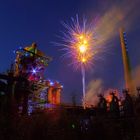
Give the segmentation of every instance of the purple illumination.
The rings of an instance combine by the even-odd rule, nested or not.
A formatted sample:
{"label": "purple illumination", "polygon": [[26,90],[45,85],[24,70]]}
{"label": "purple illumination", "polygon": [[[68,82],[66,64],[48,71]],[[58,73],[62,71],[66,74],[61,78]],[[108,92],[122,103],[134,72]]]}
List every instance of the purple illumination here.
{"label": "purple illumination", "polygon": [[31,72],[33,73],[31,74],[36,74],[38,72],[37,69],[38,68],[32,68]]}
{"label": "purple illumination", "polygon": [[34,68],[32,72],[34,73],[32,74],[36,74],[36,70]]}
{"label": "purple illumination", "polygon": [[54,83],[52,82],[50,82],[50,84],[52,87]]}

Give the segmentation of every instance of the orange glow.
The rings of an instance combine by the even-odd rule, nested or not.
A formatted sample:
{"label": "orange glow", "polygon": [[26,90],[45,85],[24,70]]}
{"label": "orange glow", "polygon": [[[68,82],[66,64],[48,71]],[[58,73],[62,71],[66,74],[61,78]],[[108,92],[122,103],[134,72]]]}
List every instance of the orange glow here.
{"label": "orange glow", "polygon": [[61,100],[60,99],[62,89],[62,85],[59,84],[61,83],[56,82],[52,85],[51,86],[50,81],[47,81],[46,84],[48,87],[48,102],[52,104],[60,104]]}
{"label": "orange glow", "polygon": [[82,39],[85,37],[82,35],[80,35],[79,38]]}
{"label": "orange glow", "polygon": [[84,44],[79,47],[80,53],[85,53],[87,49],[85,45]]}
{"label": "orange glow", "polygon": [[77,60],[81,63],[88,63],[88,61],[90,61],[92,59],[93,53],[90,47],[89,47],[91,43],[92,38],[88,34],[82,33],[80,34],[75,35],[75,39],[76,41],[73,47],[75,51],[76,57]]}
{"label": "orange glow", "polygon": [[106,99],[109,104],[112,100],[112,96],[111,95],[107,95],[106,98]]}
{"label": "orange glow", "polygon": [[82,58],[82,62],[85,63],[86,61],[86,59],[84,58]]}
{"label": "orange glow", "polygon": [[112,96],[113,95],[109,94],[113,92],[115,96],[117,96],[119,99],[119,91],[116,89],[108,89],[105,93],[105,97],[107,101],[107,102],[111,102],[112,98]]}
{"label": "orange glow", "polygon": [[84,40],[83,43],[86,44],[87,44],[87,40]]}

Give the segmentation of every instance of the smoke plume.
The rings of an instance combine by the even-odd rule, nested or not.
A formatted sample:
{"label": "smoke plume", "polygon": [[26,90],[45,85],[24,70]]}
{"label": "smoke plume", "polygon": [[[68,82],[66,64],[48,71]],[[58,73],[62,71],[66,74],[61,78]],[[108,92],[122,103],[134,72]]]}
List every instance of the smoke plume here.
{"label": "smoke plume", "polygon": [[102,93],[103,87],[103,83],[101,79],[99,79],[95,80],[90,81],[89,85],[88,83],[87,91],[85,99],[87,105],[91,105],[96,106],[98,104],[99,100],[98,95]]}
{"label": "smoke plume", "polygon": [[99,101],[99,95],[103,95],[107,102],[108,103],[110,103],[112,99],[112,97],[110,93],[114,92],[112,93],[116,94],[114,95],[118,97],[118,99],[122,99],[123,98],[117,89],[113,89],[109,88],[109,89],[103,91],[103,81],[100,79],[96,79],[98,80],[94,80],[90,81],[89,85],[88,86],[86,94],[85,101],[87,105],[87,106],[91,106],[91,105],[95,107],[98,105]]}
{"label": "smoke plume", "polygon": [[[119,29],[120,27],[124,27],[127,32],[132,30],[133,28],[133,26],[131,25],[135,24],[136,20],[137,19],[139,18],[139,14],[140,10],[139,5],[140,4],[139,0],[133,0],[135,1],[129,0],[125,0],[121,1],[113,1],[113,3],[109,2],[108,3],[106,6],[105,10],[103,11],[101,16],[99,18],[95,27],[95,32],[98,34],[97,37],[96,45],[101,46],[105,45],[109,42],[117,35],[118,35]],[[135,26],[135,30],[137,28],[139,28]]]}
{"label": "smoke plume", "polygon": [[140,87],[140,65],[136,67],[133,72],[133,80],[134,84],[136,87]]}

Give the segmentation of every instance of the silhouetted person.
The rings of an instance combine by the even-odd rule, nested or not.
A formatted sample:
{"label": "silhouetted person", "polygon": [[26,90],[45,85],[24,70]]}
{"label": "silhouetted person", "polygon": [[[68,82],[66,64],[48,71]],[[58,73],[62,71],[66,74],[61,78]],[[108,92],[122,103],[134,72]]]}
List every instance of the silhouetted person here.
{"label": "silhouetted person", "polygon": [[107,102],[105,98],[104,99],[103,95],[99,95],[99,101],[98,105],[99,113],[101,113],[101,115],[104,114],[105,115],[107,111]]}
{"label": "silhouetted person", "polygon": [[115,96],[115,93],[111,92],[113,93],[109,93],[112,95],[112,99],[110,103],[110,112],[113,118],[114,117],[119,117],[120,113],[119,108],[119,100],[117,96]]}
{"label": "silhouetted person", "polygon": [[125,91],[125,99],[123,103],[124,116],[126,117],[130,117],[134,115],[133,105],[133,101],[131,97],[128,92],[129,91]]}
{"label": "silhouetted person", "polygon": [[137,87],[137,97],[135,103],[135,107],[137,115],[140,115],[140,87]]}

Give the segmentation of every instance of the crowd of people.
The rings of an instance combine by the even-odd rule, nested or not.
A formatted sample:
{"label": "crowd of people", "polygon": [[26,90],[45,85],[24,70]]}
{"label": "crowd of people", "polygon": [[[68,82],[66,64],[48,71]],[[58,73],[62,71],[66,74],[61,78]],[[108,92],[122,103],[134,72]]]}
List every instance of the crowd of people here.
{"label": "crowd of people", "polygon": [[138,97],[134,98],[132,97],[128,91],[129,90],[125,90],[123,91],[124,97],[124,99],[119,99],[115,93],[116,92],[111,92],[109,96],[111,97],[111,99],[109,103],[106,98],[102,95],[101,94],[97,97],[99,97],[99,102],[97,106],[98,113],[103,114],[109,113],[111,115],[109,116],[117,117],[121,116],[126,117],[130,117],[134,116],[136,107],[136,104],[139,104],[140,97],[138,94]]}

